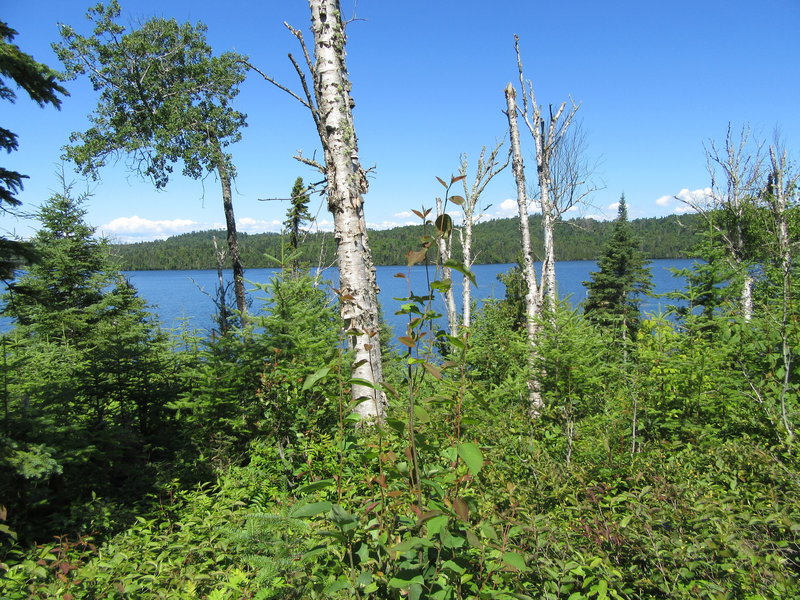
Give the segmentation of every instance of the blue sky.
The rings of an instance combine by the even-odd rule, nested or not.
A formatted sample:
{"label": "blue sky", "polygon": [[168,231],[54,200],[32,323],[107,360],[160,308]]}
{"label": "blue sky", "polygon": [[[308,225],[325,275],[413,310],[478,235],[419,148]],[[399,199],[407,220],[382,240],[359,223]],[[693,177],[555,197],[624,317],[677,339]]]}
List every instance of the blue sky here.
{"label": "blue sky", "polygon": [[[356,103],[355,120],[364,167],[375,167],[365,207],[368,224],[377,228],[413,222],[409,211],[430,206],[442,189],[435,179],[456,173],[461,152],[475,160],[483,145],[492,146],[506,134],[503,87],[517,78],[513,36],[519,34],[527,77],[533,82],[540,104],[557,104],[571,97],[582,105],[578,113],[587,136],[587,156],[598,165],[594,179],[600,185],[582,214],[614,217],[613,205],[624,191],[631,217],[667,215],[682,208],[673,196],[699,193],[710,184],[703,152],[704,141],[722,139],[729,122],[738,128],[748,123],[757,136],[769,140],[778,126],[791,153],[800,139],[799,92],[800,0],[704,0],[663,2],[575,0],[569,3],[510,0],[491,2],[342,0],[345,15],[359,17],[348,27],[348,64]],[[278,231],[286,209],[285,203],[259,202],[258,198],[287,197],[297,175],[316,182],[320,175],[291,159],[298,149],[310,157],[320,147],[310,116],[295,100],[253,75],[245,83],[235,105],[249,117],[242,141],[231,148],[238,170],[234,201],[240,231]],[[218,181],[211,175],[199,182],[178,175],[160,192],[127,171],[123,160],[102,170],[100,182],[85,182],[64,165],[76,192],[91,191],[87,220],[107,235],[122,241],[152,239],[186,231],[222,226],[223,220]],[[294,89],[300,88],[286,55],[300,50],[282,22],[304,30],[309,41],[307,4],[300,0],[269,0],[258,2],[192,0],[122,1],[125,23],[156,16],[207,23],[209,41],[217,53],[232,50],[248,55],[253,63]],[[39,107],[21,93],[16,103],[0,102],[0,124],[19,134],[20,150],[2,157],[2,166],[30,175],[20,198],[30,212],[59,187],[60,152],[72,131],[84,129],[97,98],[85,82],[67,82],[71,94],[60,111]],[[86,4],[73,0],[9,1],[1,17],[20,33],[14,42],[41,62],[60,67],[49,45],[58,38],[57,22],[64,22],[87,34]],[[507,170],[484,192],[483,201],[490,216],[513,216],[514,181]],[[0,215],[1,233],[30,236],[36,222]],[[323,202],[316,196],[311,204],[321,229],[331,225]],[[531,139],[522,138],[527,165],[533,165]]]}

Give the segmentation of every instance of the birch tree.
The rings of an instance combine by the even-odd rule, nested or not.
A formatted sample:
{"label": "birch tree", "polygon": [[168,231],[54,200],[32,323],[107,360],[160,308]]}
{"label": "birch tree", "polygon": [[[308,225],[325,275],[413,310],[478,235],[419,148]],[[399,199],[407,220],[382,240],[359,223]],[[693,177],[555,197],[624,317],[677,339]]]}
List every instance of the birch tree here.
{"label": "birch tree", "polygon": [[772,236],[776,252],[781,292],[779,329],[780,335],[780,358],[783,374],[780,383],[778,398],[780,417],[786,436],[787,443],[791,443],[795,437],[794,427],[790,413],[788,402],[796,385],[792,376],[797,335],[796,314],[794,310],[793,285],[794,263],[793,256],[796,243],[791,239],[789,222],[790,209],[797,208],[800,179],[800,172],[790,167],[786,151],[777,138],[775,144],[769,147],[769,164],[770,170],[764,195],[768,209],[772,218]]}
{"label": "birch tree", "polygon": [[83,174],[97,178],[101,167],[121,156],[129,158],[129,167],[160,189],[166,186],[176,163],[182,162],[184,175],[197,179],[214,172],[220,181],[227,234],[228,252],[233,270],[237,307],[244,319],[246,312],[243,265],[240,258],[232,195],[232,181],[236,174],[231,155],[224,149],[241,138],[241,130],[246,124],[246,116],[232,108],[231,104],[244,77],[243,57],[231,52],[215,57],[205,39],[206,27],[202,24],[179,24],[174,20],[153,18],[131,32],[119,23],[120,5],[114,0],[106,6],[99,4],[89,10],[87,16],[95,25],[91,36],[83,36],[67,25],[60,25],[62,43],[53,47],[66,68],[66,77],[88,76],[95,90],[100,93],[97,107],[90,117],[91,127],[84,132],[73,133],[65,156],[76,163]]}
{"label": "birch tree", "polygon": [[380,388],[383,380],[382,354],[379,336],[380,329],[377,278],[369,247],[364,210],[363,195],[369,190],[366,172],[361,166],[352,109],[354,105],[345,60],[346,35],[339,0],[309,0],[314,45],[313,60],[301,32],[288,24],[285,25],[299,41],[306,69],[290,54],[290,58],[300,80],[302,95],[294,92],[251,64],[246,64],[270,82],[291,95],[310,111],[323,149],[324,165],[299,153],[296,158],[305,164],[317,169],[325,176],[328,207],[333,217],[340,285],[337,291],[349,346],[353,353],[351,393],[355,411],[363,418],[381,421],[385,418],[386,398]]}
{"label": "birch tree", "polygon": [[[463,178],[463,200],[461,207],[463,214],[463,225],[458,231],[463,252],[463,261],[466,269],[471,270],[474,262],[472,243],[473,228],[480,215],[479,203],[482,194],[491,180],[508,166],[511,154],[507,155],[505,161],[501,163],[500,151],[504,142],[499,142],[487,156],[487,147],[483,147],[478,159],[471,185],[468,182],[468,163],[466,155],[462,155],[459,172]],[[462,294],[462,323],[464,327],[471,327],[471,287],[465,279]]]}
{"label": "birch tree", "polygon": [[745,126],[736,137],[729,125],[722,148],[712,140],[705,148],[707,168],[711,181],[710,193],[701,198],[675,197],[703,216],[706,222],[722,243],[729,266],[740,278],[740,313],[743,319],[751,321],[753,314],[753,297],[754,279],[750,269],[754,251],[751,227],[759,196],[763,188],[763,158],[760,146],[752,142],[749,129]]}
{"label": "birch tree", "polygon": [[[525,80],[519,44],[519,37],[515,35],[515,47],[522,100],[521,117],[533,139],[537,166],[538,203],[542,216],[544,251],[542,270],[542,281],[538,292],[551,310],[556,304],[556,286],[554,240],[554,227],[560,216],[577,201],[576,192],[582,174],[574,168],[579,164],[569,153],[568,134],[579,106],[570,100],[570,107],[563,101],[554,112],[551,104],[547,117],[543,116],[541,107],[537,102],[532,82]],[[554,177],[554,168],[557,164],[568,169],[561,172],[561,177]]]}
{"label": "birch tree", "polygon": [[512,84],[508,82],[505,92],[512,158],[512,169],[516,184],[518,210],[523,258],[522,271],[526,286],[525,305],[526,310],[525,314],[527,338],[529,347],[529,378],[527,383],[529,396],[529,410],[532,417],[536,418],[540,415],[543,408],[540,380],[536,373],[536,366],[538,362],[537,339],[540,326],[539,321],[542,310],[542,300],[537,282],[530,239],[528,201],[524,164],[521,147],[518,123],[518,110],[516,100],[516,92]]}

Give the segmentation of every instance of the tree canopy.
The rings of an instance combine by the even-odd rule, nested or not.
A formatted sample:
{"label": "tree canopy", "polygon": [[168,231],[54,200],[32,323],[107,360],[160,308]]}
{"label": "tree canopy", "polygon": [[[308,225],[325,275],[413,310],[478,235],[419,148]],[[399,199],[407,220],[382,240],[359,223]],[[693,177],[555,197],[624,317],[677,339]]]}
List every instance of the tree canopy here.
{"label": "tree canopy", "polygon": [[[50,105],[60,109],[62,98],[69,93],[58,81],[56,72],[45,65],[36,61],[31,55],[25,53],[16,45],[12,43],[18,33],[6,23],[0,20],[0,99],[16,102],[17,94],[12,85],[24,90],[31,99],[42,107]],[[16,196],[23,189],[23,181],[27,176],[18,172],[0,167],[0,211],[8,212],[22,203]],[[17,258],[31,256],[29,248],[21,242],[0,237],[0,277],[9,277]],[[18,136],[10,130],[0,126],[0,148],[8,153],[18,150]]]}
{"label": "tree canopy", "polygon": [[617,218],[614,224],[612,235],[602,257],[598,260],[599,271],[591,273],[593,279],[584,283],[587,287],[588,295],[584,310],[591,321],[607,326],[616,325],[621,327],[623,338],[636,329],[639,313],[639,296],[646,294],[651,288],[650,275],[644,253],[640,249],[640,241],[635,235],[628,220],[624,194],[620,199]]}

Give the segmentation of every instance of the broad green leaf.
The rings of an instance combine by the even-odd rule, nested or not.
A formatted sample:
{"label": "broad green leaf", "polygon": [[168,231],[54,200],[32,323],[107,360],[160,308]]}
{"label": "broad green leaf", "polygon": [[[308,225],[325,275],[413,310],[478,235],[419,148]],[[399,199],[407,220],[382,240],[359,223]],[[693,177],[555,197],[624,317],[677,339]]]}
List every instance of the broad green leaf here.
{"label": "broad green leaf", "polygon": [[453,226],[452,218],[446,213],[438,216],[435,221],[434,225],[436,229],[441,235],[445,237],[449,237],[452,232]]}
{"label": "broad green leaf", "polygon": [[502,557],[502,561],[507,565],[518,571],[523,571],[528,570],[524,558],[520,554],[513,552],[504,552]]}
{"label": "broad green leaf", "polygon": [[457,444],[456,448],[458,455],[464,462],[473,476],[478,474],[482,468],[483,464],[483,459],[481,451],[475,443],[471,442]]}
{"label": "broad green leaf", "polygon": [[323,367],[307,377],[302,387],[302,391],[306,391],[315,385],[319,381],[324,378],[328,375],[330,371],[330,367]]}
{"label": "broad green leaf", "polygon": [[294,518],[301,518],[313,516],[330,511],[332,506],[332,503],[328,501],[323,501],[314,503],[305,504],[295,508],[290,512],[290,516]]}
{"label": "broad green leaf", "polygon": [[314,482],[313,482],[300,487],[295,490],[295,494],[300,495],[308,493],[314,491],[331,487],[335,485],[335,481],[332,479],[326,479]]}
{"label": "broad green leaf", "polygon": [[476,281],[474,273],[461,262],[454,260],[448,260],[442,266],[447,267],[462,273],[466,277],[467,277],[472,284],[476,286]]}

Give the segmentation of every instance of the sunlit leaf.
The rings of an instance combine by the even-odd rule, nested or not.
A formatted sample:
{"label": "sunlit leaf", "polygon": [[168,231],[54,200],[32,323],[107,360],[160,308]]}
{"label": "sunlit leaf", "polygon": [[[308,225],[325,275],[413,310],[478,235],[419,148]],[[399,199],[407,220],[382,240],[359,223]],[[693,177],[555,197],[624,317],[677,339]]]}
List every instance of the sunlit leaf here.
{"label": "sunlit leaf", "polygon": [[437,176],[436,179],[440,182],[443,187],[447,188],[448,186],[448,184],[443,180]]}
{"label": "sunlit leaf", "polygon": [[476,281],[475,276],[462,262],[454,260],[447,260],[443,266],[453,269],[463,274],[471,281],[473,285],[476,285]]}
{"label": "sunlit leaf", "polygon": [[477,444],[470,442],[457,444],[456,448],[458,455],[464,462],[472,475],[477,475],[483,467],[483,459],[482,454]]}
{"label": "sunlit leaf", "polygon": [[290,516],[294,518],[301,518],[313,516],[330,511],[332,506],[332,503],[328,501],[324,501],[315,503],[305,504],[297,507],[290,512]]}
{"label": "sunlit leaf", "polygon": [[449,201],[456,205],[461,206],[463,205],[465,201],[464,197],[463,197],[459,195],[456,195],[449,197]]}
{"label": "sunlit leaf", "polygon": [[302,391],[306,391],[315,385],[319,381],[323,379],[328,375],[330,371],[330,367],[323,367],[307,377],[302,387]]}

